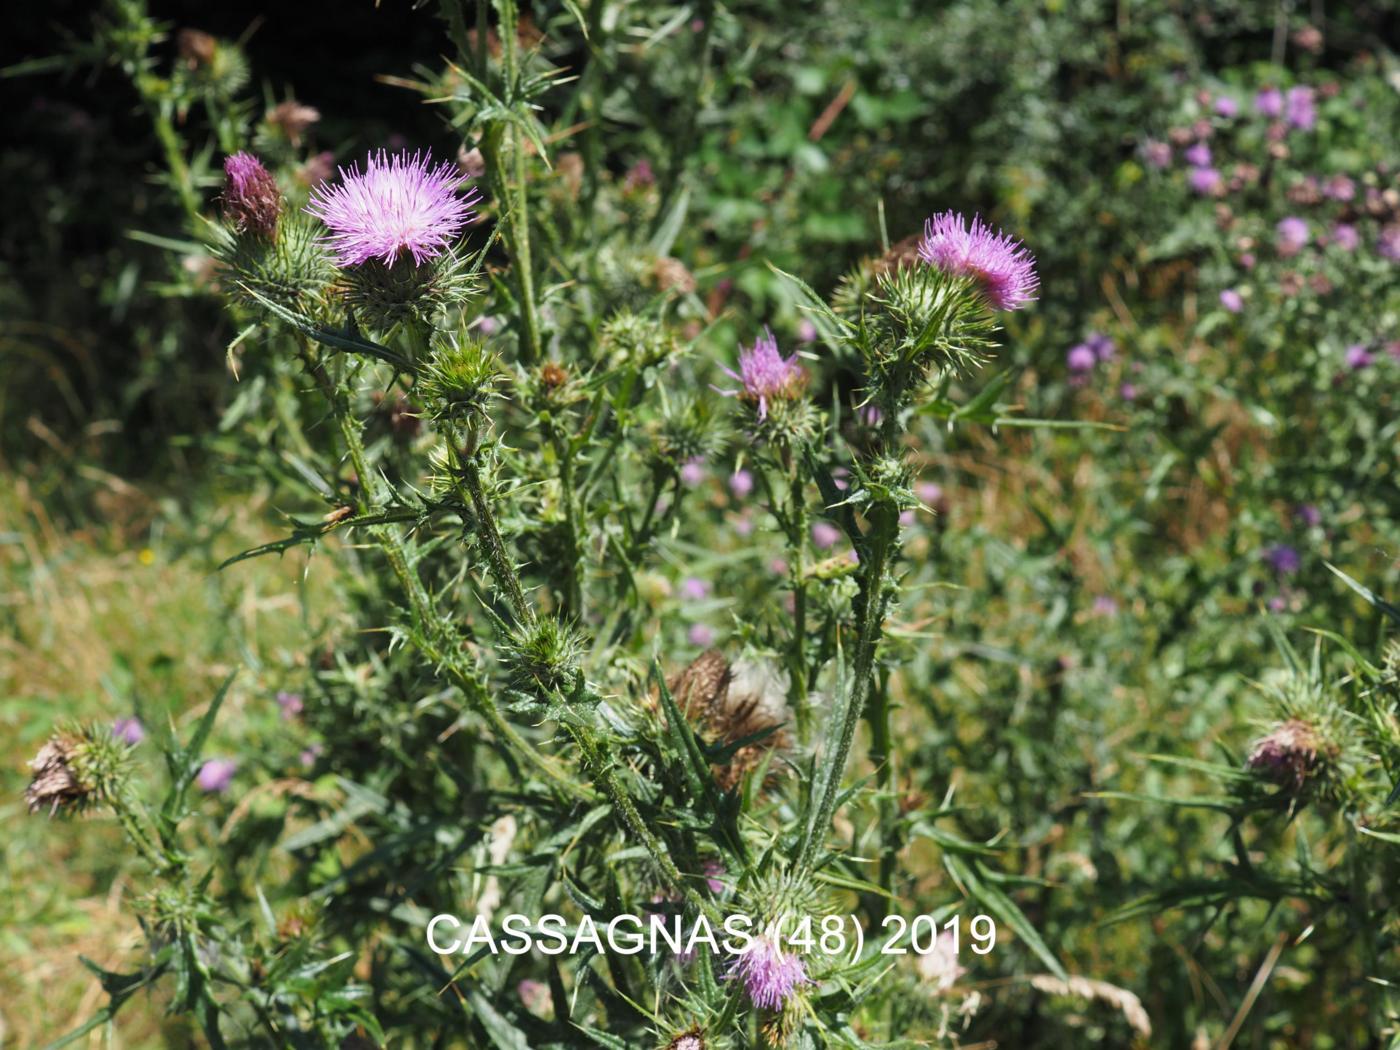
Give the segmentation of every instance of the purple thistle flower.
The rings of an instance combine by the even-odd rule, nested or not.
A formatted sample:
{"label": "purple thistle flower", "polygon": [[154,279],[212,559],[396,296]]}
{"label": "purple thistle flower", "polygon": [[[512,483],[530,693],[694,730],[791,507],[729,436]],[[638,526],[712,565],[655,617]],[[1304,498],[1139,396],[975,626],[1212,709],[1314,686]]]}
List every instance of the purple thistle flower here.
{"label": "purple thistle flower", "polygon": [[1231,119],[1238,115],[1239,109],[1238,103],[1232,96],[1222,96],[1215,100],[1214,108],[1217,115],[1227,119]]}
{"label": "purple thistle flower", "polygon": [[1295,216],[1289,216],[1279,221],[1276,228],[1278,238],[1277,249],[1281,255],[1288,256],[1296,255],[1309,241],[1310,231],[1307,222],[1302,218]]}
{"label": "purple thistle flower", "polygon": [[129,745],[137,745],[144,739],[145,733],[144,727],[140,720],[134,716],[120,718],[115,721],[111,730],[113,737]]}
{"label": "purple thistle flower", "polygon": [[842,534],[839,528],[827,522],[818,522],[812,525],[811,533],[814,546],[820,550],[825,550],[830,548],[840,539]]}
{"label": "purple thistle flower", "polygon": [[1269,87],[1260,91],[1256,94],[1254,102],[1256,111],[1267,118],[1274,119],[1283,114],[1284,100],[1282,93],[1277,88]]}
{"label": "purple thistle flower", "polygon": [[1239,292],[1234,288],[1222,290],[1219,297],[1220,302],[1225,309],[1231,313],[1239,314],[1243,308],[1243,300]]}
{"label": "purple thistle flower", "polygon": [[480,198],[474,191],[459,196],[456,191],[463,180],[455,163],[445,162],[433,167],[430,154],[401,152],[391,155],[382,150],[368,158],[363,172],[358,165],[340,169],[341,183],[329,188],[324,184],[316,188],[306,209],[330,227],[329,245],[340,267],[357,266],[375,258],[388,266],[407,253],[418,265],[443,253],[474,215],[470,207]]}
{"label": "purple thistle flower", "polygon": [[1104,362],[1111,360],[1116,354],[1116,343],[1108,336],[1099,332],[1091,332],[1086,338],[1085,343],[1094,354],[1097,361]]}
{"label": "purple thistle flower", "polygon": [[1400,224],[1392,224],[1383,228],[1378,236],[1377,245],[1377,253],[1388,260],[1400,262]]}
{"label": "purple thistle flower", "polygon": [[1280,544],[1268,547],[1264,553],[1265,560],[1275,572],[1281,575],[1290,575],[1297,572],[1301,566],[1301,559],[1298,551],[1294,548],[1285,544]]}
{"label": "purple thistle flower", "polygon": [[1039,284],[1033,256],[1020,242],[986,225],[979,216],[974,216],[970,226],[962,215],[949,211],[934,216],[926,221],[925,235],[919,246],[919,255],[925,262],[947,273],[973,278],[990,307],[999,310],[1015,310],[1033,300]]}
{"label": "purple thistle flower", "polygon": [[1070,371],[1077,374],[1087,373],[1094,368],[1098,360],[1092,348],[1087,343],[1081,343],[1071,347],[1066,356],[1066,363]]}
{"label": "purple thistle flower", "polygon": [[682,596],[690,601],[700,601],[708,598],[711,592],[711,585],[708,581],[695,577],[687,577],[682,582],[680,589]]}
{"label": "purple thistle flower", "polygon": [[1107,617],[1116,615],[1120,609],[1118,603],[1112,596],[1106,595],[1097,595],[1093,601],[1092,610],[1095,615]]}
{"label": "purple thistle flower", "polygon": [[1348,223],[1337,223],[1331,231],[1331,241],[1340,249],[1347,252],[1354,252],[1359,245],[1359,235],[1355,226]]}
{"label": "purple thistle flower", "polygon": [[805,318],[799,323],[798,330],[798,336],[800,341],[804,343],[813,343],[817,338],[819,333],[815,325],[810,319]]}
{"label": "purple thistle flower", "polygon": [[1347,347],[1345,351],[1345,364],[1351,371],[1360,371],[1370,366],[1374,360],[1373,354],[1364,344],[1354,344]]}
{"label": "purple thistle flower", "polygon": [[304,711],[304,702],[301,694],[284,691],[279,691],[276,695],[276,701],[279,706],[282,719],[291,720],[299,716]]}
{"label": "purple thistle flower", "polygon": [[768,567],[771,573],[777,576],[786,576],[789,571],[789,564],[785,559],[779,558],[773,558],[770,562]]}
{"label": "purple thistle flower", "polygon": [[741,981],[753,1005],[761,1009],[776,1011],[781,1009],[800,984],[810,983],[801,957],[785,952],[769,934],[754,937],[746,951],[739,955],[724,977]]}
{"label": "purple thistle flower", "polygon": [[1212,160],[1212,154],[1208,145],[1204,142],[1198,142],[1186,150],[1183,155],[1188,164],[1197,167],[1209,167]]}
{"label": "purple thistle flower", "polygon": [[1334,201],[1346,202],[1354,200],[1356,189],[1354,181],[1344,174],[1338,174],[1327,179],[1323,186],[1323,194]]}
{"label": "purple thistle flower", "polygon": [[754,478],[749,471],[741,469],[734,472],[729,479],[729,489],[734,497],[741,500],[747,498],[754,489]]}
{"label": "purple thistle flower", "polygon": [[1130,402],[1134,401],[1137,397],[1138,393],[1137,387],[1132,383],[1128,382],[1123,382],[1120,387],[1120,397],[1124,400]]}
{"label": "purple thistle flower", "polygon": [[313,743],[302,751],[299,756],[300,762],[303,767],[308,769],[315,765],[317,758],[323,753],[324,747],[319,743]]}
{"label": "purple thistle flower", "polygon": [[687,632],[687,637],[690,644],[700,648],[707,648],[713,644],[715,636],[713,630],[705,624],[698,623],[692,625]]}
{"label": "purple thistle flower", "polygon": [[1292,127],[1302,130],[1310,130],[1316,125],[1315,92],[1311,87],[1299,86],[1289,90],[1287,94],[1287,121]]}
{"label": "purple thistle flower", "polygon": [[916,488],[916,493],[920,501],[929,507],[935,507],[943,501],[944,494],[941,486],[934,482],[920,482]]}
{"label": "purple thistle flower", "polygon": [[712,894],[718,895],[724,891],[725,887],[722,877],[727,873],[723,864],[716,860],[709,860],[704,863],[702,870],[706,880],[707,887]]}
{"label": "purple thistle flower", "polygon": [[806,373],[797,360],[796,353],[784,359],[770,330],[765,329],[764,335],[759,337],[752,348],[741,348],[739,355],[739,373],[723,368],[725,373],[742,384],[741,391],[721,391],[758,404],[760,420],[766,419],[769,401],[775,399],[790,399],[798,393],[806,378]]}
{"label": "purple thistle flower", "polygon": [[1202,195],[1211,195],[1219,191],[1223,184],[1223,179],[1219,171],[1210,167],[1192,167],[1189,172],[1187,178],[1188,184],[1195,193]]}
{"label": "purple thistle flower", "polygon": [[1294,508],[1294,517],[1300,524],[1306,527],[1318,527],[1322,521],[1322,515],[1320,509],[1314,505],[1308,504],[1301,504]]}
{"label": "purple thistle flower", "polygon": [[1142,147],[1142,155],[1148,166],[1159,170],[1167,168],[1172,162],[1172,152],[1171,147],[1168,143],[1158,140],[1147,140]]}
{"label": "purple thistle flower", "polygon": [[224,216],[229,225],[239,232],[252,232],[268,238],[275,236],[281,209],[282,198],[274,178],[256,157],[246,152],[238,152],[226,157],[224,164],[226,180],[223,202]]}
{"label": "purple thistle flower", "polygon": [[238,768],[237,762],[231,759],[218,758],[205,761],[196,777],[196,782],[199,788],[208,793],[221,793],[227,790]]}
{"label": "purple thistle flower", "polygon": [[706,475],[703,458],[692,458],[682,465],[679,471],[679,476],[683,484],[692,488],[697,486],[704,482]]}

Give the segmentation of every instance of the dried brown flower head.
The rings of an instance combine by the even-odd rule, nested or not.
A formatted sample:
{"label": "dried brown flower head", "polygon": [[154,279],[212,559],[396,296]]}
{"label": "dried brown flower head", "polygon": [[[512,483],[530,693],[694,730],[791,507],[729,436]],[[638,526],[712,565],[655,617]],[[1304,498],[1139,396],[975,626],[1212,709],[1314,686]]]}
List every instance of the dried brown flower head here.
{"label": "dried brown flower head", "polygon": [[265,119],[267,123],[280,130],[293,146],[300,146],[304,132],[320,120],[320,112],[313,107],[288,99],[274,107],[266,113]]}
{"label": "dried brown flower head", "polygon": [[203,31],[191,28],[181,28],[176,35],[176,46],[179,57],[191,70],[211,64],[217,51],[218,43],[215,37]]}
{"label": "dried brown flower head", "polygon": [[30,783],[26,789],[25,796],[31,814],[47,808],[51,817],[61,809],[82,810],[92,801],[92,791],[79,778],[73,766],[77,741],[67,736],[59,736],[45,743],[30,764],[32,774]]}

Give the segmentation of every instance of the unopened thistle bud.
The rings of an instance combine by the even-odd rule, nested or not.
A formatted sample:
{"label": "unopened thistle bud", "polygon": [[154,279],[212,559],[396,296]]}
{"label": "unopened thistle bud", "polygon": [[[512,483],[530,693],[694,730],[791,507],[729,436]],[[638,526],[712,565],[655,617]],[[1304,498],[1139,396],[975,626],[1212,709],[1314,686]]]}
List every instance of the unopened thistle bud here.
{"label": "unopened thistle bud", "polygon": [[80,812],[97,805],[111,802],[122,790],[129,771],[131,746],[106,727],[72,726],[62,730],[45,743],[30,764],[32,776],[25,795],[30,813],[46,809],[52,815],[62,812]]}
{"label": "unopened thistle bud", "polygon": [[252,233],[271,240],[276,236],[281,210],[282,198],[274,178],[257,158],[247,152],[238,152],[226,158],[224,165],[226,181],[223,203],[224,216],[229,225],[238,233]]}
{"label": "unopened thistle bud", "polygon": [[419,390],[426,406],[435,416],[463,421],[482,412],[497,393],[496,387],[505,375],[499,357],[478,340],[465,336],[453,344],[440,349],[420,373]]}
{"label": "unopened thistle bud", "polygon": [[1247,762],[1249,768],[1284,786],[1301,787],[1317,769],[1320,763],[1322,744],[1314,727],[1298,719],[1290,719],[1279,724],[1269,733],[1256,742]]}

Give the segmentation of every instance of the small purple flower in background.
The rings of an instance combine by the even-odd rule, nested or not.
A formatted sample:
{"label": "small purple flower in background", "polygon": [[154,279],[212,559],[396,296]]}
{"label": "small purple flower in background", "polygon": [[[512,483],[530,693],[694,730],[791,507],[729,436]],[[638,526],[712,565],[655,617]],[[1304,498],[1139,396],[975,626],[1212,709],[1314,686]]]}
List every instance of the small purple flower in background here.
{"label": "small purple flower in background", "polygon": [[912,526],[915,522],[915,513],[911,510],[905,510],[900,513],[898,517],[898,523],[903,527],[907,527]]}
{"label": "small purple flower in background", "polygon": [[736,958],[724,978],[741,980],[752,1004],[761,1009],[776,1011],[781,1009],[799,986],[808,982],[805,966],[800,957],[786,952],[777,944],[774,936],[766,933],[752,939],[748,949]]}
{"label": "small purple flower in background", "polygon": [[1296,216],[1289,216],[1279,221],[1276,227],[1277,239],[1277,249],[1280,255],[1291,256],[1298,254],[1301,249],[1307,245],[1310,235],[1308,224],[1304,219]]}
{"label": "small purple flower in background", "polygon": [[1083,374],[1092,370],[1099,360],[1091,347],[1085,343],[1075,344],[1066,354],[1066,365],[1072,373]]}
{"label": "small purple flower in background", "polygon": [[1310,528],[1320,526],[1322,519],[1322,515],[1320,509],[1314,505],[1308,504],[1301,504],[1294,508],[1294,516],[1297,522],[1303,526]]}
{"label": "small purple flower in background", "polygon": [[692,458],[682,465],[679,471],[679,476],[683,484],[693,488],[703,483],[706,477],[706,472],[703,458]]}
{"label": "small purple flower in background", "polygon": [[1229,119],[1236,117],[1239,111],[1239,106],[1237,101],[1232,97],[1223,95],[1215,100],[1214,109],[1217,115]]}
{"label": "small purple flower in background", "polygon": [[494,334],[500,327],[500,322],[493,316],[486,315],[479,318],[476,323],[476,326],[481,335],[488,337]]}
{"label": "small purple flower in background", "polygon": [[1120,387],[1120,397],[1124,400],[1130,402],[1135,401],[1138,395],[1138,391],[1135,385],[1129,382],[1124,382]]}
{"label": "small purple flower in background", "polygon": [[358,165],[340,169],[341,182],[333,187],[323,183],[314,190],[306,210],[323,221],[332,232],[327,242],[341,267],[357,266],[376,258],[388,267],[407,254],[419,265],[442,254],[474,216],[471,206],[480,198],[474,190],[460,196],[456,191],[463,180],[454,162],[444,162],[433,167],[430,154],[401,152],[391,155],[382,150],[370,155],[362,172]]}
{"label": "small purple flower in background", "polygon": [[1289,90],[1287,94],[1287,121],[1292,127],[1302,130],[1312,130],[1316,124],[1315,93],[1311,87],[1299,86]]}
{"label": "small purple flower in background", "polygon": [[820,550],[826,550],[833,546],[842,536],[841,530],[828,522],[816,522],[811,529],[811,533],[814,546]]}
{"label": "small purple flower in background", "polygon": [[815,325],[810,319],[805,318],[800,321],[798,328],[798,337],[801,342],[806,343],[812,343],[818,338],[818,331]]}
{"label": "small purple flower in background", "polygon": [[692,601],[700,601],[709,597],[711,592],[711,585],[708,581],[695,577],[686,577],[681,584],[680,590],[683,597]]}
{"label": "small purple flower in background", "polygon": [[529,1011],[536,1014],[546,1010],[551,1001],[550,987],[542,982],[531,979],[524,979],[519,982],[516,989],[519,998],[523,1006]]}
{"label": "small purple flower in background", "polygon": [[1193,191],[1200,195],[1212,195],[1220,191],[1223,185],[1223,179],[1219,171],[1210,167],[1192,167],[1189,172],[1187,178],[1188,184]]}
{"label": "small purple flower in background", "polygon": [[925,234],[919,246],[919,255],[927,263],[947,273],[971,278],[978,286],[989,305],[996,310],[1015,310],[1034,300],[1038,287],[1034,258],[1020,242],[986,225],[979,216],[974,216],[970,226],[962,215],[949,211],[934,216],[926,221]]}
{"label": "small purple flower in background", "polygon": [[202,766],[196,777],[196,784],[202,790],[208,793],[221,793],[227,790],[238,768],[237,761],[230,759],[217,758],[206,761]]}
{"label": "small purple flower in background", "polygon": [[1274,119],[1282,115],[1284,106],[1284,99],[1281,91],[1276,88],[1268,87],[1260,91],[1256,94],[1254,102],[1256,111],[1267,118]]}
{"label": "small purple flower in background", "polygon": [[1269,610],[1276,613],[1281,613],[1287,609],[1287,599],[1282,595],[1275,595],[1267,602]]}
{"label": "small purple flower in background", "polygon": [[1346,347],[1344,359],[1347,367],[1353,371],[1360,371],[1370,366],[1374,360],[1373,354],[1364,344],[1354,344]]}
{"label": "small purple flower in background", "polygon": [[139,719],[133,716],[120,718],[115,721],[111,730],[113,737],[133,746],[141,743],[145,736],[144,726]]}
{"label": "small purple flower in background", "polygon": [[921,503],[930,508],[936,509],[940,507],[944,500],[944,493],[940,485],[934,482],[921,482],[916,487],[916,493]]}
{"label": "small purple flower in background", "polygon": [[1142,147],[1142,156],[1149,167],[1160,170],[1167,168],[1172,163],[1172,152],[1171,147],[1168,143],[1158,140],[1147,140]]}
{"label": "small purple flower in background", "polygon": [[304,711],[304,702],[301,694],[284,691],[279,691],[276,695],[276,701],[279,705],[281,717],[285,720],[291,720],[297,718]]}
{"label": "small purple flower in background", "polygon": [[1185,150],[1183,157],[1190,166],[1202,168],[1209,167],[1212,161],[1212,154],[1209,146],[1204,142],[1198,142]]}
{"label": "small purple flower in background", "polygon": [[223,202],[225,220],[239,232],[251,232],[269,238],[275,236],[280,215],[282,198],[274,178],[257,158],[246,152],[238,152],[226,157],[224,164],[226,181]]}
{"label": "small purple flower in background", "polygon": [[735,498],[741,500],[747,498],[754,489],[754,480],[752,475],[749,471],[741,469],[734,472],[730,477],[728,483],[730,491]]}
{"label": "small purple flower in background", "polygon": [[1331,242],[1343,251],[1350,252],[1355,251],[1359,245],[1359,235],[1355,226],[1347,223],[1338,223],[1331,230]]}
{"label": "small purple flower in background", "polygon": [[655,175],[649,160],[642,158],[629,168],[624,179],[624,191],[633,191],[652,186],[655,182]]}
{"label": "small purple flower in background", "polygon": [[1377,252],[1381,256],[1392,261],[1400,261],[1400,224],[1393,224],[1385,227],[1381,230],[1377,242]]}
{"label": "small purple flower in background", "polygon": [[774,575],[781,576],[786,576],[789,571],[789,564],[784,558],[773,558],[769,564],[769,569]]}
{"label": "small purple flower in background", "polygon": [[1323,186],[1323,194],[1330,199],[1341,202],[1348,202],[1354,199],[1356,190],[1354,180],[1343,174],[1338,174],[1327,179]]}
{"label": "small purple flower in background", "polygon": [[712,894],[717,895],[723,892],[726,884],[721,879],[727,873],[723,864],[716,860],[710,860],[703,863],[702,870],[705,877],[707,887]]}
{"label": "small purple flower in background", "polygon": [[838,490],[844,492],[849,489],[849,471],[847,468],[838,466],[832,470],[832,477],[833,483]]}
{"label": "small purple flower in background", "polygon": [[1264,553],[1264,559],[1278,575],[1290,575],[1297,572],[1301,566],[1301,558],[1297,550],[1289,545],[1281,544],[1268,547]]}
{"label": "small purple flower in background", "polygon": [[309,769],[314,765],[318,757],[323,753],[324,749],[320,743],[313,743],[302,751],[299,757],[301,765],[305,768]]}
{"label": "small purple flower in background", "polygon": [[688,641],[694,646],[701,648],[707,648],[713,644],[715,637],[714,631],[708,626],[702,623],[692,624],[688,630],[687,635]]}
{"label": "small purple flower in background", "polygon": [[1093,601],[1092,610],[1096,616],[1108,617],[1116,615],[1119,610],[1118,602],[1109,595],[1097,595]]}
{"label": "small purple flower in background", "polygon": [[1221,291],[1219,298],[1221,304],[1225,309],[1231,313],[1240,313],[1243,308],[1243,300],[1239,292],[1232,288]]}
{"label": "small purple flower in background", "polygon": [[858,417],[863,424],[870,427],[878,427],[882,422],[884,417],[883,412],[878,405],[868,404],[859,409]]}
{"label": "small purple flower in background", "polygon": [[1097,361],[1106,362],[1112,359],[1116,354],[1117,347],[1111,337],[1096,331],[1090,333],[1084,342],[1094,354]]}
{"label": "small purple flower in background", "polygon": [[754,523],[751,517],[746,513],[737,517],[733,523],[733,527],[736,534],[741,537],[748,537],[754,530]]}
{"label": "small purple flower in background", "polygon": [[1239,258],[1239,262],[1242,268],[1246,270],[1252,270],[1256,264],[1257,260],[1254,252],[1243,252]]}
{"label": "small purple flower in background", "polygon": [[784,359],[771,332],[765,329],[765,334],[759,337],[752,348],[739,350],[739,373],[723,368],[725,373],[742,384],[742,390],[723,392],[757,404],[759,410],[758,417],[760,421],[766,418],[769,402],[775,399],[790,399],[797,395],[806,379],[806,373],[799,363],[796,353]]}

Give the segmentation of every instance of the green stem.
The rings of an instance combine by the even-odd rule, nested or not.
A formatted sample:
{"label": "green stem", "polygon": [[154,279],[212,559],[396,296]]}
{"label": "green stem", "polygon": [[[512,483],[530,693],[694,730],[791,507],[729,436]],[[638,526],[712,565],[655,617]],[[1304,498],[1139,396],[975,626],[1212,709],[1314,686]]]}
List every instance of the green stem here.
{"label": "green stem", "polygon": [[498,585],[505,591],[518,624],[523,627],[533,626],[536,619],[533,609],[527,600],[517,572],[506,549],[490,502],[484,490],[478,462],[471,452],[459,455],[459,475],[466,488],[487,557]]}

